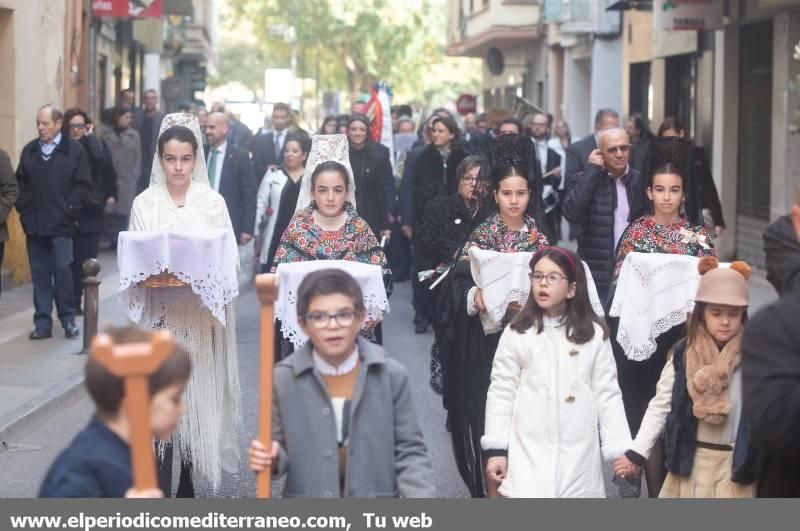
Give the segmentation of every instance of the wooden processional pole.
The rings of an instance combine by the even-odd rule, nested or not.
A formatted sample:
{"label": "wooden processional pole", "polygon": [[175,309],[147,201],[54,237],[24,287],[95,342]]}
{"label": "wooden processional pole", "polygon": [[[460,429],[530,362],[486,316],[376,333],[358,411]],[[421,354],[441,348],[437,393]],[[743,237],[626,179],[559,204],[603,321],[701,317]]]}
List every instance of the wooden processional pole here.
{"label": "wooden processional pole", "polygon": [[150,400],[148,382],[148,377],[157,370],[174,349],[174,342],[169,332],[161,331],[153,334],[150,343],[128,343],[115,345],[112,338],[106,334],[99,334],[92,340],[91,355],[113,375],[124,378],[124,405],[131,427],[131,438],[130,442],[134,484],[136,490],[157,489],[156,468],[153,450],[153,438],[150,422]]}
{"label": "wooden processional pole", "polygon": [[[256,277],[257,294],[261,304],[260,321],[260,355],[259,384],[260,388],[259,403],[259,427],[258,438],[271,452],[272,440],[272,418],[273,372],[275,355],[274,350],[274,304],[278,294],[278,276],[274,274],[261,274]],[[271,469],[257,473],[257,498],[271,498]]]}

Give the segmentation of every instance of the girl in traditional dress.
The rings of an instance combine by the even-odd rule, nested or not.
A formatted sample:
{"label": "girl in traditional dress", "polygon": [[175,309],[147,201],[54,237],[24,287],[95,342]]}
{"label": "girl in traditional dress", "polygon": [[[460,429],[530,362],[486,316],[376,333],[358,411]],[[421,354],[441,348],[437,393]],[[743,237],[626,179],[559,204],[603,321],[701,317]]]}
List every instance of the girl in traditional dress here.
{"label": "girl in traditional dress", "polygon": [[[232,302],[225,307],[225,323],[218,321],[208,309],[199,302],[189,286],[173,288],[148,288],[140,324],[144,328],[169,330],[178,343],[192,356],[192,374],[186,389],[186,414],[181,419],[175,444],[180,449],[182,463],[178,497],[194,497],[192,471],[207,480],[215,492],[219,488],[222,470],[233,472],[238,471],[239,453],[236,428],[240,420],[239,399],[240,395],[234,308]],[[224,199],[209,186],[201,134],[197,120],[192,114],[169,114],[162,122],[149,188],[134,199],[129,231],[144,231],[223,229],[230,232],[228,253],[238,258],[238,248]],[[166,465],[162,470],[168,479],[172,468]],[[171,447],[165,463],[171,463]]]}
{"label": "girl in traditional dress", "polygon": [[305,165],[310,148],[310,141],[304,136],[290,134],[284,142],[284,158],[282,167],[268,172],[262,177],[257,196],[256,224],[254,234],[258,235],[257,249],[260,253],[260,272],[269,272],[279,240],[287,226],[295,209]]}
{"label": "girl in traditional dress", "polygon": [[[485,334],[478,314],[485,309],[481,290],[477,288],[471,274],[468,250],[473,247],[502,253],[535,252],[548,245],[547,239],[539,230],[536,221],[525,213],[531,198],[527,169],[519,165],[495,166],[492,172],[493,196],[497,209],[476,227],[463,247],[453,271],[452,292],[454,298],[453,327],[453,341],[449,349],[449,373],[446,392],[449,409],[449,419],[456,460],[461,475],[473,497],[484,497],[484,479],[480,439],[483,433],[485,403],[492,363],[500,333]],[[529,142],[515,145],[513,149],[518,152],[510,154],[506,161],[528,162],[534,146]],[[496,143],[502,145],[508,140],[498,139]],[[492,149],[498,151],[497,144]]]}
{"label": "girl in traditional dress", "polygon": [[616,368],[605,322],[594,311],[590,301],[585,270],[576,254],[558,247],[550,247],[538,251],[530,261],[531,292],[524,307],[502,334],[494,359],[486,406],[485,432],[480,442],[486,458],[487,487],[496,487],[500,495],[507,497],[605,497],[603,460],[610,461],[621,456],[631,440],[616,374]]}
{"label": "girl in traditional dress", "polygon": [[[690,256],[716,256],[712,241],[704,228],[689,222],[680,212],[686,196],[687,180],[682,170],[674,163],[666,163],[653,172],[647,187],[647,195],[652,205],[652,214],[638,218],[624,232],[618,244],[616,262],[609,300],[613,300],[617,280],[626,256],[631,252],[680,254]],[[648,360],[634,361],[627,358],[619,346],[615,344],[615,353],[626,412],[631,431],[636,436],[648,403],[655,393],[657,381],[666,361],[668,352],[683,334],[683,324],[678,324],[658,337],[656,351]],[[651,496],[656,496],[660,490],[665,476],[663,464],[663,447],[659,442],[654,449],[646,470],[648,491]],[[617,319],[612,321],[613,336],[616,337]]]}
{"label": "girl in traditional dress", "polygon": [[[272,271],[275,272],[279,264],[316,260],[346,260],[381,266],[385,283],[389,292],[391,285],[391,272],[384,252],[367,222],[356,213],[355,186],[352,172],[349,166],[348,141],[344,135],[319,135],[314,137],[310,155],[297,204],[297,210],[281,239],[274,259]],[[365,334],[380,343],[382,338],[377,322],[365,322]],[[281,343],[281,356],[291,353],[291,343],[284,339]]]}
{"label": "girl in traditional dress", "polygon": [[629,450],[614,464],[617,474],[633,473],[637,465],[644,465],[658,439],[664,435],[668,475],[658,497],[664,498],[747,498],[755,496],[755,479],[754,454],[746,419],[742,414],[741,340],[749,302],[747,282],[752,270],[744,262],[734,262],[729,269],[719,269],[716,257],[701,258],[699,266],[702,275],[689,324],[687,337],[676,344],[658,382],[656,394],[650,402],[638,433]]}

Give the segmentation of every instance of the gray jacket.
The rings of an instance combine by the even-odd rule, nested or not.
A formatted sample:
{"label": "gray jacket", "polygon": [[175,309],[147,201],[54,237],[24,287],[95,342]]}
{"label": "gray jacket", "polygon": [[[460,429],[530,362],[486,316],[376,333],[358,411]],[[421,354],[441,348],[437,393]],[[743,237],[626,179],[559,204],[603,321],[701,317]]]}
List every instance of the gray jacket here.
{"label": "gray jacket", "polygon": [[[345,497],[367,498],[378,497],[435,497],[431,464],[412,400],[407,372],[399,363],[388,358],[381,347],[357,338],[361,362],[352,403],[345,481]],[[314,368],[310,341],[304,347],[276,365],[274,372],[273,418],[273,439],[281,444],[277,476],[287,475],[284,497],[341,497],[340,487],[335,415],[331,401],[319,372]]]}

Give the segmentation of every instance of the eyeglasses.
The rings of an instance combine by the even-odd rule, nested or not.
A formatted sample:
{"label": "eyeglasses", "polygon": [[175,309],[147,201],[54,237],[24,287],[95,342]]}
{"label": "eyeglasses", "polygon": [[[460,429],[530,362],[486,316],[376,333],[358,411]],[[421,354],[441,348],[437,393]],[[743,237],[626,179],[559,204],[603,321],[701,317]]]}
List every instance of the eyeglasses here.
{"label": "eyeglasses", "polygon": [[550,286],[554,286],[567,279],[567,277],[563,275],[556,272],[552,272],[546,275],[540,272],[534,272],[529,275],[529,277],[533,282],[540,283],[544,279],[546,280],[546,284]]}
{"label": "eyeglasses", "polygon": [[352,325],[356,317],[357,313],[352,310],[344,310],[334,314],[330,314],[319,312],[309,313],[304,316],[305,320],[312,328],[321,329],[329,327],[331,320],[335,320],[338,326],[345,327]]}
{"label": "eyeglasses", "polygon": [[476,183],[477,181],[477,177],[470,177],[466,176],[461,178],[461,181],[466,182],[472,183]]}
{"label": "eyeglasses", "polygon": [[84,124],[70,124],[70,129],[75,130],[82,130],[86,129],[86,125]]}
{"label": "eyeglasses", "polygon": [[615,154],[618,152],[623,154],[629,152],[631,146],[629,145],[621,145],[619,146],[615,146],[607,149],[606,152],[610,154]]}

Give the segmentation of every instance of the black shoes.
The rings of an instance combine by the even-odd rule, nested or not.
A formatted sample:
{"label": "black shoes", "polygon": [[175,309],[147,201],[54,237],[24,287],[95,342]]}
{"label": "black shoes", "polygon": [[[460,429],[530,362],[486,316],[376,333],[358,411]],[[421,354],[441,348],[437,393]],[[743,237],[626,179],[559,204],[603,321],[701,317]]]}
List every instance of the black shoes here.
{"label": "black shoes", "polygon": [[80,330],[77,325],[73,323],[69,323],[64,325],[64,329],[66,337],[70,339],[76,338],[80,336]]}
{"label": "black shoes", "polygon": [[415,332],[417,334],[424,334],[427,330],[430,323],[428,319],[422,314],[417,313],[414,318]]}
{"label": "black shoes", "polygon": [[35,329],[29,336],[29,340],[38,340],[50,338],[52,337],[52,331],[49,329]]}

